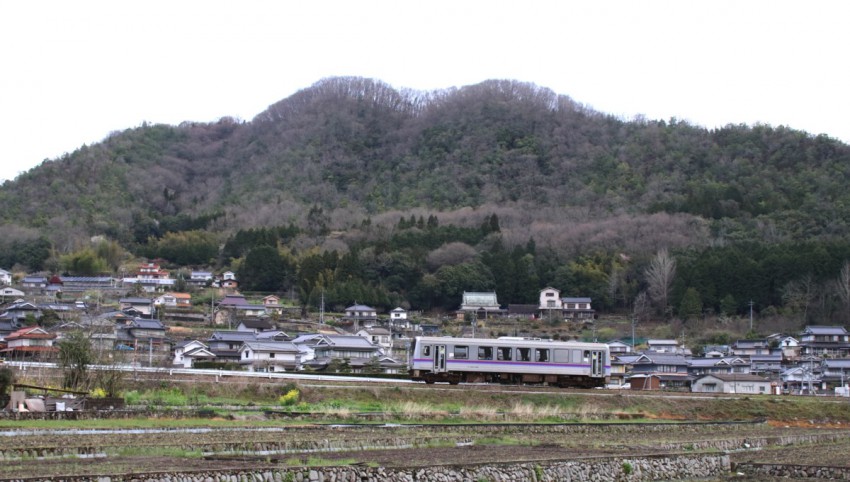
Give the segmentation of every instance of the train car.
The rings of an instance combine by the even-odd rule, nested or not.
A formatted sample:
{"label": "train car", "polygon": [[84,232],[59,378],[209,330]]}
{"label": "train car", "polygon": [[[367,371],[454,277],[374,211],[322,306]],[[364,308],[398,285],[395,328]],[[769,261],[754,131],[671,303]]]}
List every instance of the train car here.
{"label": "train car", "polygon": [[609,349],[606,344],[569,341],[565,342],[535,339],[506,337],[494,339],[439,337],[416,337],[410,364],[411,379],[428,383],[445,382],[452,384],[464,383],[498,383],[517,384],[530,383],[589,388],[606,386],[611,370]]}

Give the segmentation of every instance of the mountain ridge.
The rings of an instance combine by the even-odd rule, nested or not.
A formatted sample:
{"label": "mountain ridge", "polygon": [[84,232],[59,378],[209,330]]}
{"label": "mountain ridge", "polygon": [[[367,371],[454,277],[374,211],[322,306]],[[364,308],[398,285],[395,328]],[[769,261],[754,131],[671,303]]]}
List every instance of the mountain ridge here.
{"label": "mountain ridge", "polygon": [[[323,207],[334,229],[347,229],[367,219],[395,222],[401,213],[439,213],[450,221],[473,223],[497,211],[509,241],[523,243],[532,236],[537,242],[579,251],[590,249],[597,238],[608,248],[655,249],[667,236],[672,247],[751,239],[767,241],[841,237],[850,233],[849,195],[843,189],[850,174],[850,147],[836,140],[783,127],[730,125],[713,131],[678,121],[624,120],[589,109],[567,97],[533,84],[507,80],[492,80],[464,87],[425,92],[393,88],[380,81],[354,77],[324,79],[272,105],[249,122],[226,118],[210,123],[186,122],[176,126],[142,124],[36,167],[0,187],[1,220],[10,241],[47,237],[60,252],[70,250],[93,236],[106,236],[126,246],[144,244],[149,237],[190,228],[222,233],[253,227],[292,224],[304,226],[311,206]],[[651,237],[651,242],[627,244],[624,238]]]}

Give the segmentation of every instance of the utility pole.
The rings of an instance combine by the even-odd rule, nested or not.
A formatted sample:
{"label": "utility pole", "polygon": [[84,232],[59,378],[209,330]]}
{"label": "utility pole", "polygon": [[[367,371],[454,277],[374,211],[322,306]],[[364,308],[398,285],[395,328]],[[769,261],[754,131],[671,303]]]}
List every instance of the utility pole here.
{"label": "utility pole", "polygon": [[324,325],[324,291],[322,288],[321,294],[320,313],[320,325]]}
{"label": "utility pole", "polygon": [[635,345],[635,331],[636,319],[633,315],[631,320],[632,330],[632,352],[634,353],[636,352]]}

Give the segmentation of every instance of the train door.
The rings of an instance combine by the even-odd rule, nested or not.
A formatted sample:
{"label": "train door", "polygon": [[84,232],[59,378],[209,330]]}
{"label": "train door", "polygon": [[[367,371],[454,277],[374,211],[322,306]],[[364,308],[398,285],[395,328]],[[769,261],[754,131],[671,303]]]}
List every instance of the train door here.
{"label": "train door", "polygon": [[604,377],[604,352],[595,350],[591,352],[591,377]]}
{"label": "train door", "polygon": [[446,372],[446,353],[447,355],[446,345],[434,345],[434,357],[433,359],[434,367],[433,371],[436,373],[441,373]]}

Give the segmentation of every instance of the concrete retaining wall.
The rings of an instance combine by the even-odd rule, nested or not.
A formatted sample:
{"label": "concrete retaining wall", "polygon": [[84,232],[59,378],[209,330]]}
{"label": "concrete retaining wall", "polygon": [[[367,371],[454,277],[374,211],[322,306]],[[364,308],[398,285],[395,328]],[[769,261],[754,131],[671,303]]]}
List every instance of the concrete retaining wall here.
{"label": "concrete retaining wall", "polygon": [[[730,458],[724,454],[705,455],[667,455],[636,458],[619,457],[613,458],[594,458],[574,461],[470,466],[440,466],[421,468],[346,467],[306,468],[301,467],[230,471],[134,474],[125,479],[120,476],[78,477],[61,477],[64,482],[75,482],[94,480],[101,482],[113,482],[129,480],[140,482],[344,482],[409,482],[418,481],[461,482],[474,481],[478,482],[529,481],[537,482],[552,481],[619,481],[670,480],[716,477],[728,474],[730,469]],[[37,479],[26,479],[31,482]]]}

